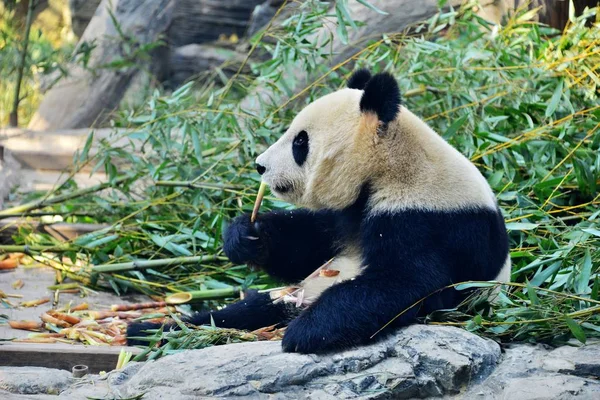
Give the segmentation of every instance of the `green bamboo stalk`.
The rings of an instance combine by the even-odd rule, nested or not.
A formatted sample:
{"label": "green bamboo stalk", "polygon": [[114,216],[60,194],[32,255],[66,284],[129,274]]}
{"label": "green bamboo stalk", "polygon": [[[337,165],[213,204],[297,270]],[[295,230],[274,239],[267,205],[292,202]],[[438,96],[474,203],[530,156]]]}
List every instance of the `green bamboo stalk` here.
{"label": "green bamboo stalk", "polygon": [[60,252],[77,251],[78,248],[65,245],[46,246],[40,245],[0,245],[0,253],[7,253],[12,252],[25,253],[27,254],[33,251],[36,252]]}
{"label": "green bamboo stalk", "polygon": [[35,200],[34,201],[17,206],[0,211],[0,219],[3,218],[11,217],[18,213],[24,213],[33,210],[42,208],[47,206],[76,198],[99,191],[104,189],[124,182],[133,177],[129,175],[128,176],[124,176],[117,179],[113,182],[106,182],[86,188],[69,193],[51,197]]}
{"label": "green bamboo stalk", "polygon": [[[211,300],[235,297],[239,296],[243,289],[239,286],[232,286],[234,287],[227,288],[204,290],[200,290],[176,293],[166,297],[164,301],[168,304],[173,305],[188,303],[198,301]],[[254,285],[249,287],[251,289],[264,290],[267,285]]]}
{"label": "green bamboo stalk", "polygon": [[215,183],[195,183],[192,181],[156,181],[155,184],[156,186],[177,187],[182,187],[204,189],[216,190],[231,189],[233,190],[245,188],[240,185],[227,184]]}
{"label": "green bamboo stalk", "polygon": [[188,303],[198,301],[210,300],[237,297],[242,292],[242,288],[238,286],[232,286],[234,287],[227,288],[204,290],[200,290],[176,293],[165,298],[165,303],[172,305]]}
{"label": "green bamboo stalk", "polygon": [[193,264],[210,261],[226,261],[227,258],[214,255],[210,255],[206,256],[181,257],[151,260],[137,260],[132,262],[96,265],[92,267],[92,272],[101,273],[121,272],[125,271],[158,267],[165,267],[175,265],[180,265]]}

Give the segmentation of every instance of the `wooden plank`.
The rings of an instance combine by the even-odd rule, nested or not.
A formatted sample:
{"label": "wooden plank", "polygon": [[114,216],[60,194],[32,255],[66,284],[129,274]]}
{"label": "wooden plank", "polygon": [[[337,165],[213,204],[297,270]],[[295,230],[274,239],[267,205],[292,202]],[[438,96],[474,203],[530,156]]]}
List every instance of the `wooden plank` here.
{"label": "wooden plank", "polygon": [[142,350],[135,347],[100,346],[71,345],[62,343],[48,344],[20,343],[5,342],[0,344],[0,366],[13,366],[17,367],[28,366],[45,367],[71,371],[73,366],[78,365],[87,365],[91,373],[107,372],[113,370],[116,366],[121,349],[131,352],[135,355],[139,354]]}

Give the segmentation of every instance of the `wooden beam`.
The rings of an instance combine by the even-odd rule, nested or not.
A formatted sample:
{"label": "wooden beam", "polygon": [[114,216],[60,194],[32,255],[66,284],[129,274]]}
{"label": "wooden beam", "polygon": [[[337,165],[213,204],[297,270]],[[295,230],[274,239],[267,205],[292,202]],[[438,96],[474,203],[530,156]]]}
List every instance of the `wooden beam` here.
{"label": "wooden beam", "polygon": [[0,342],[0,366],[13,366],[17,367],[30,366],[60,369],[71,371],[73,366],[78,365],[87,365],[90,372],[96,374],[102,371],[111,371],[116,367],[120,351],[124,348],[127,351],[131,352],[135,355],[139,354],[142,350],[136,347],[100,346],[70,345],[62,343],[46,344]]}

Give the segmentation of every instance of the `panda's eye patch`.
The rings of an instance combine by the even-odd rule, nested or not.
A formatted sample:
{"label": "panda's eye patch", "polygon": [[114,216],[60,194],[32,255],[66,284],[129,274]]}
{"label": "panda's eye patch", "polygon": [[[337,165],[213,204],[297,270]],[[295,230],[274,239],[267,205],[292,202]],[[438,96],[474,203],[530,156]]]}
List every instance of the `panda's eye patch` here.
{"label": "panda's eye patch", "polygon": [[304,131],[299,132],[294,139],[293,144],[295,146],[302,146],[308,143],[308,137],[307,132],[303,130]]}
{"label": "panda's eye patch", "polygon": [[308,135],[306,131],[302,130],[296,136],[293,141],[292,151],[295,162],[301,167],[305,161],[307,157],[309,148],[308,144],[309,140]]}

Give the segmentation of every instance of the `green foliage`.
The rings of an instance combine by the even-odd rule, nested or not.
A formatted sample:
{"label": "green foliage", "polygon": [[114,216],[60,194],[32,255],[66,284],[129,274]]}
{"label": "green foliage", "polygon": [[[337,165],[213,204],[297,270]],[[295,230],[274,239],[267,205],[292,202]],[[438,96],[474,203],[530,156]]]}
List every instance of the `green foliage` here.
{"label": "green foliage", "polygon": [[[370,42],[350,60],[329,68],[323,60],[330,50],[331,33],[315,35],[329,12],[322,2],[308,0],[280,25],[255,35],[252,48],[272,54],[271,60],[251,65],[255,78],[236,75],[225,87],[194,93],[190,82],[169,95],[155,92],[143,110],[125,115],[114,124],[125,129],[104,143],[97,156],[74,155],[78,166],[91,161],[114,182],[126,171],[132,177],[103,193],[78,197],[52,208],[70,221],[110,222],[114,226],[80,249],[94,264],[206,254],[220,254],[222,225],[234,215],[251,210],[260,177],[253,171],[253,158],[282,134],[295,114],[307,103],[342,86],[351,71],[349,64],[390,71],[399,78],[406,106],[423,119],[478,166],[496,192],[510,232],[513,282],[491,304],[481,291],[459,308],[430,316],[431,323],[454,324],[495,338],[557,342],[573,337],[581,341],[600,335],[599,312],[600,225],[598,218],[600,171],[600,107],[598,103],[600,48],[600,29],[585,27],[585,18],[597,19],[597,8],[574,20],[562,34],[533,22],[534,12],[519,11],[501,27],[495,27],[475,15],[470,6],[444,11],[404,33],[387,34]],[[122,292],[130,290],[159,293],[236,285],[271,284],[262,273],[220,262],[91,276],[93,282]],[[339,37],[359,23],[347,18],[346,2],[337,2],[335,9]],[[239,98],[259,87],[270,95],[251,108]],[[289,71],[304,70],[314,79],[297,94],[298,83]],[[23,243],[53,244],[49,237],[24,233],[16,238]],[[262,210],[290,206],[267,198]],[[86,211],[90,217],[73,216]]]}
{"label": "green foliage", "polygon": [[[44,36],[39,28],[31,30],[21,93],[22,99],[19,110],[19,120],[21,124],[26,124],[32,116],[41,100],[39,78],[41,76],[57,73],[56,77],[61,76],[63,65],[72,50],[72,45],[68,43],[61,46],[57,45]],[[0,126],[8,125],[9,114],[12,106],[16,81],[16,73],[23,43],[24,27],[15,17],[14,12],[3,8],[0,4],[1,13],[0,20]]]}

